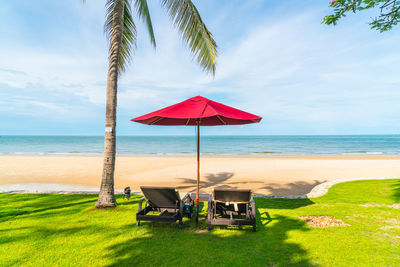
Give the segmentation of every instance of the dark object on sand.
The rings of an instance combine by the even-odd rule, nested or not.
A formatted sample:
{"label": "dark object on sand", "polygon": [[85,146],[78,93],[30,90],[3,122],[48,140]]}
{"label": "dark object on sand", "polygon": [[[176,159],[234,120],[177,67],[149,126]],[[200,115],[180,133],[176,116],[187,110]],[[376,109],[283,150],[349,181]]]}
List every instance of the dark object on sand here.
{"label": "dark object on sand", "polygon": [[123,198],[128,200],[130,199],[131,191],[130,187],[129,186],[125,188],[124,191],[124,196]]}
{"label": "dark object on sand", "polygon": [[207,216],[208,230],[211,230],[211,225],[253,225],[253,231],[256,231],[256,210],[255,203],[251,195],[251,190],[223,189],[214,189],[213,196],[210,196],[208,203],[208,212]]}
{"label": "dark object on sand", "polygon": [[[192,218],[193,206],[194,202],[190,196],[190,194],[186,194],[181,200],[179,194],[174,187],[164,187],[142,186],[141,189],[143,193],[144,197],[139,200],[139,209],[136,215],[137,222],[137,226],[139,226],[141,221],[175,222],[179,219],[179,228],[183,227],[182,226],[182,221],[184,214],[187,214],[188,218]],[[142,207],[142,203],[145,199],[145,208]],[[160,213],[155,215],[154,212]],[[151,215],[147,214],[151,211]]]}

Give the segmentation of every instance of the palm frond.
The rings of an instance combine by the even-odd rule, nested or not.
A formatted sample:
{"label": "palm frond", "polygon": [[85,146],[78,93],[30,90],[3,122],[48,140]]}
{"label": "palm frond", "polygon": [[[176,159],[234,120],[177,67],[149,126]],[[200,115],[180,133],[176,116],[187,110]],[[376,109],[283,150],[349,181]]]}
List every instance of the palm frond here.
{"label": "palm frond", "polygon": [[[122,30],[122,37],[120,49],[118,57],[119,72],[123,72],[125,69],[127,64],[131,59],[132,54],[136,45],[136,27],[132,18],[131,1],[129,0],[122,1],[120,0],[107,0],[106,5],[106,19],[105,23],[104,28],[109,44],[109,48],[111,51],[112,47],[113,37],[117,31]],[[123,26],[121,30],[118,25],[114,24],[114,17],[117,12],[123,12]]]}
{"label": "palm frond", "polygon": [[153,47],[156,47],[156,43],[154,33],[151,19],[150,14],[148,7],[147,0],[135,0],[135,6],[137,10],[137,12],[139,16],[145,23],[147,27],[148,32],[150,37],[151,45],[152,43]]}
{"label": "palm frond", "polygon": [[211,72],[214,76],[217,56],[217,45],[212,36],[203,22],[197,9],[194,5],[191,0],[162,0],[163,6],[167,8],[170,18],[174,23],[182,34],[183,40],[188,43],[189,48],[200,65],[206,72]]}

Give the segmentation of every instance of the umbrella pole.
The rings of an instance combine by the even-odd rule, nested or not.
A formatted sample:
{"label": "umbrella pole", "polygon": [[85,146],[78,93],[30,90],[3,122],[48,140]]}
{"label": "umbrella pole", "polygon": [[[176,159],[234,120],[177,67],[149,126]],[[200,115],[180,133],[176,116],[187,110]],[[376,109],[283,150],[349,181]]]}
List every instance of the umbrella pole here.
{"label": "umbrella pole", "polygon": [[199,189],[200,171],[200,122],[201,121],[197,120],[197,179],[196,194],[196,198],[195,202],[196,208],[196,224],[198,224],[199,206]]}

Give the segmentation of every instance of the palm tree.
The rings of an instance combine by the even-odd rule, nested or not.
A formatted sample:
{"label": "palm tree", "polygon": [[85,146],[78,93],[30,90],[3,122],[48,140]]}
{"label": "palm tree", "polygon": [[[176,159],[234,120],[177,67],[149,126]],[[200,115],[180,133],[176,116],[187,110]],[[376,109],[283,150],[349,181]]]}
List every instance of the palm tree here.
{"label": "palm tree", "polygon": [[[109,44],[109,62],[107,80],[106,107],[105,126],[105,136],[104,157],[102,178],[99,196],[96,206],[98,208],[103,208],[116,206],[114,191],[114,176],[116,145],[116,115],[117,99],[118,77],[124,70],[132,55],[132,51],[135,47],[136,41],[136,27],[132,15],[132,6],[137,13],[139,18],[143,20],[149,33],[151,43],[155,48],[156,44],[151,19],[147,3],[147,0],[106,0],[106,12],[105,31]],[[191,0],[161,0],[161,4],[167,11],[172,22],[179,30],[182,34],[183,39],[188,45],[189,49],[200,65],[203,70],[214,75],[217,52],[217,46],[211,34],[202,20],[197,9]]]}

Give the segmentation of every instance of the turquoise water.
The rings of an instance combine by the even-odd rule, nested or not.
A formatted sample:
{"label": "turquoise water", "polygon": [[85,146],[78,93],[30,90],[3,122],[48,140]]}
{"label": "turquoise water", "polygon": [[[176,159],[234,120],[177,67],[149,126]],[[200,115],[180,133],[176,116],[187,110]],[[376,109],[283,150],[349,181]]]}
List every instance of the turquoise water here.
{"label": "turquoise water", "polygon": [[[247,156],[326,155],[400,155],[400,135],[350,135],[344,136],[336,135],[324,136],[201,136],[201,154],[206,155]],[[102,136],[0,136],[0,155],[102,155],[104,141]],[[196,150],[196,140],[194,136],[119,136],[117,140],[117,155],[178,156],[193,155]]]}

